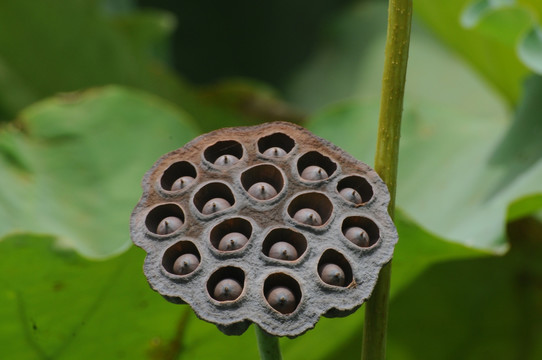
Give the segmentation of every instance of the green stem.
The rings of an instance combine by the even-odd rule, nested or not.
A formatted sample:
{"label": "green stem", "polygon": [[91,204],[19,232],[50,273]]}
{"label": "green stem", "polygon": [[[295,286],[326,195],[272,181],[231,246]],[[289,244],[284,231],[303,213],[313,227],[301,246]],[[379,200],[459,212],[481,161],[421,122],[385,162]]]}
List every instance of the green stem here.
{"label": "green stem", "polygon": [[[375,160],[375,170],[387,185],[391,196],[390,203],[388,209],[390,216],[394,218],[399,145],[402,112],[410,36],[412,9],[412,0],[390,0],[388,10],[388,25],[382,86],[381,103]],[[389,289],[391,274],[391,262],[382,268],[378,281],[372,294],[365,307],[365,320],[362,347],[362,360],[385,360],[385,352],[388,310]]]}
{"label": "green stem", "polygon": [[277,337],[268,334],[255,324],[255,330],[257,338],[260,356],[260,360],[281,360],[282,358],[279,345],[279,341]]}

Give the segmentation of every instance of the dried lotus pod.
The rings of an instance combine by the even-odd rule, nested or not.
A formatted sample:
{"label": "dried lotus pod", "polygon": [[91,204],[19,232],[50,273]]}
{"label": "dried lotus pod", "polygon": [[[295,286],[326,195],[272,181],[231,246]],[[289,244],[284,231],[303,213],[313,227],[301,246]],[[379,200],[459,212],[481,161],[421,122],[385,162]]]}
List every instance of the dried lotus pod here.
{"label": "dried lotus pod", "polygon": [[143,194],[131,217],[131,235],[134,243],[146,251],[144,272],[152,288],[169,301],[193,307],[199,318],[217,325],[220,330],[229,335],[241,335],[253,321],[270,335],[296,337],[313,328],[321,316],[347,316],[360,307],[371,294],[382,266],[390,260],[397,240],[397,231],[387,212],[390,197],[386,186],[372,169],[334,145],[293,124],[278,122],[249,127],[221,129],[198,137],[184,146],[161,157],[143,178]]}

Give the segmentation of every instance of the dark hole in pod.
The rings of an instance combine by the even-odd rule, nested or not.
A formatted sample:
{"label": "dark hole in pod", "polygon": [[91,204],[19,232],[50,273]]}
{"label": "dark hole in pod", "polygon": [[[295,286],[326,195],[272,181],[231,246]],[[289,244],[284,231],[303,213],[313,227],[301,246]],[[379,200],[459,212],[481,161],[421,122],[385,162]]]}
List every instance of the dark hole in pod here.
{"label": "dark hole in pod", "polygon": [[[361,204],[370,201],[373,196],[373,191],[372,187],[369,183],[365,178],[361,176],[354,175],[343,178],[339,181],[337,186],[337,190],[342,197],[346,200],[355,204]],[[351,194],[354,190],[357,194]],[[359,195],[359,200],[357,199],[357,195]]]}
{"label": "dark hole in pod", "polygon": [[[287,261],[294,261],[303,255],[307,248],[307,239],[300,233],[291,229],[285,228],[278,228],[270,231],[265,238],[263,242],[262,249],[263,252],[266,256],[280,260]],[[293,256],[290,248],[283,243],[289,244],[295,251]],[[273,249],[273,253],[269,253],[271,249]]]}
{"label": "dark hole in pod", "polygon": [[[162,260],[162,265],[165,270],[169,273],[176,275],[187,275],[195,270],[199,265],[201,261],[201,257],[195,245],[190,241],[186,240],[182,240],[169,247],[164,253]],[[190,270],[183,274],[181,274],[177,271],[175,271],[174,266],[177,260],[182,256],[189,254],[194,255],[197,260],[197,263],[190,263],[189,266]]]}
{"label": "dark hole in pod", "polygon": [[231,266],[227,266],[219,269],[212,274],[207,282],[207,290],[209,294],[214,300],[222,302],[233,301],[237,300],[240,296],[244,288],[245,276],[244,272],[239,268]]}
{"label": "dark hole in pod", "polygon": [[[378,226],[371,220],[365,217],[357,216],[352,216],[354,217],[349,217],[344,220],[341,228],[344,236],[350,241],[358,246],[363,247],[370,247],[377,243],[380,237],[379,230]],[[365,236],[359,229],[363,230],[368,237],[368,243],[364,240]],[[353,238],[352,240],[352,236],[356,236],[355,233],[359,234],[359,239]],[[354,229],[356,231],[351,231]],[[354,233],[354,235],[350,234]],[[347,238],[347,234],[349,235]]]}
{"label": "dark hole in pod", "polygon": [[[154,234],[165,235],[172,232],[176,231],[179,227],[183,225],[185,218],[184,213],[180,206],[176,204],[172,203],[158,205],[149,212],[145,220],[145,224],[148,230]],[[181,221],[180,226],[167,232],[163,234],[159,234],[158,231],[159,224],[165,219],[171,217],[176,218]],[[179,226],[179,223],[175,224]]]}
{"label": "dark hole in pod", "polygon": [[[273,134],[263,137],[258,140],[258,151],[266,156],[273,157],[278,157],[287,155],[292,150],[295,145],[295,141],[290,137],[283,133],[273,133]],[[281,152],[280,149],[284,151],[285,152]]]}
{"label": "dark hole in pod", "polygon": [[[328,221],[331,216],[333,210],[333,206],[330,200],[325,195],[321,193],[312,192],[299,195],[291,201],[288,207],[288,214],[297,221],[303,223],[307,225],[316,226],[324,225]],[[321,224],[319,225],[309,223],[295,218],[299,211],[305,209],[309,209],[314,211],[318,214],[321,219]]]}
{"label": "dark hole in pod", "polygon": [[[268,164],[260,164],[252,167],[243,172],[241,176],[241,182],[245,190],[253,197],[260,200],[270,199],[276,196],[284,187],[284,179],[279,169],[272,165]],[[269,192],[265,184],[268,184],[277,193],[272,196],[267,196],[266,191]],[[259,196],[260,186],[261,185],[262,196]]]}
{"label": "dark hole in pod", "polygon": [[231,140],[227,140],[223,141],[220,141],[208,147],[204,152],[204,158],[211,163],[214,164],[221,156],[228,155],[235,157],[235,159],[240,160],[243,155],[243,147],[239,142]]}
{"label": "dark hole in pod", "polygon": [[[304,179],[310,181],[316,181],[323,180],[331,176],[335,172],[337,168],[337,164],[328,157],[323,155],[316,151],[312,151],[305,154],[298,159],[297,166],[298,171],[300,176]],[[319,173],[319,169],[323,170],[323,172]]]}
{"label": "dark hole in pod", "polygon": [[226,200],[230,205],[225,207],[233,206],[235,202],[235,197],[234,199],[233,193],[229,187],[225,184],[216,182],[207,184],[200,189],[194,196],[193,202],[197,209],[202,213],[204,207],[210,200],[215,199],[222,199]]}
{"label": "dark hole in pod", "polygon": [[197,176],[197,172],[195,167],[190,163],[186,161],[181,161],[172,164],[166,169],[162,175],[160,182],[161,186],[164,190],[173,191],[178,189],[172,189],[173,184],[177,182],[182,178],[186,180],[184,182],[184,186],[178,188],[180,189],[187,186],[194,181]]}
{"label": "dark hole in pod", "polygon": [[[252,227],[251,223],[247,220],[242,218],[232,218],[224,221],[217,225],[211,230],[210,235],[210,241],[214,248],[219,249],[219,245],[224,238],[231,234],[236,234],[234,233],[242,234],[249,241],[252,233]],[[242,248],[247,244],[245,244],[237,249],[232,250],[237,250]],[[225,251],[233,251],[231,250],[222,250]]]}
{"label": "dark hole in pod", "polygon": [[301,301],[302,293],[299,284],[295,279],[288,275],[283,273],[273,273],[265,280],[263,292],[267,303],[275,310],[286,315],[293,313],[298,307]]}
{"label": "dark hole in pod", "polygon": [[329,285],[342,287],[346,287],[352,283],[353,277],[352,269],[349,263],[343,255],[334,249],[327,249],[322,255],[318,263],[318,273],[322,281]]}

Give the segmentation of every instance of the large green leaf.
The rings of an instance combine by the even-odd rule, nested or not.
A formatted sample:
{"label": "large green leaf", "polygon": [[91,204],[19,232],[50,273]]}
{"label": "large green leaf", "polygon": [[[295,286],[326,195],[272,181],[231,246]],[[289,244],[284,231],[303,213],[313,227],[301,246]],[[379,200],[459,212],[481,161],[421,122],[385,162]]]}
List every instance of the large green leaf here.
{"label": "large green leaf", "polygon": [[[0,0],[0,120],[12,120],[20,110],[34,102],[57,93],[75,91],[95,86],[118,84],[138,88],[158,95],[180,106],[193,117],[195,123],[204,131],[226,126],[235,126],[267,120],[265,115],[257,111],[245,111],[248,102],[261,98],[258,88],[246,86],[242,106],[217,105],[217,99],[210,99],[202,96],[169,68],[166,63],[169,49],[167,38],[175,26],[175,20],[170,13],[146,10],[136,11],[124,3],[120,4],[111,1],[55,0],[40,2],[29,0]],[[21,19],[26,21],[21,27]]]}
{"label": "large green leaf", "polygon": [[[224,353],[233,355],[243,349],[240,359],[251,359],[257,357],[255,341],[248,342],[244,339],[254,337],[251,332],[242,338],[229,338],[223,335],[213,326],[197,320],[188,307],[171,304],[150,289],[141,271],[144,252],[134,247],[122,255],[106,261],[89,261],[70,251],[57,248],[51,239],[28,236],[14,236],[0,242],[0,285],[0,314],[2,318],[0,329],[3,357],[17,360],[36,359],[175,359],[179,353],[186,353],[187,358],[221,358],[220,348],[226,349]],[[213,343],[212,348],[205,343],[209,340]]]}
{"label": "large green leaf", "polygon": [[[298,74],[291,84],[289,97],[295,103],[312,110],[319,110],[331,104],[349,99],[356,99],[364,103],[373,104],[379,101],[383,69],[387,10],[385,4],[368,2],[355,7],[345,12],[332,21],[327,31],[321,47],[314,57]],[[506,109],[501,100],[466,64],[441,44],[415,20],[412,29],[406,92],[405,97],[407,102],[418,103],[430,103],[434,106],[440,106],[463,109],[467,107],[472,115],[487,117],[493,117],[498,121],[504,121],[507,115]],[[376,122],[376,116],[370,120]]]}
{"label": "large green leaf", "polygon": [[[471,2],[471,0],[443,0],[438,2],[430,0],[419,0],[414,2],[415,14],[448,45],[464,58],[506,99],[513,105],[518,102],[521,92],[521,82],[529,73],[526,67],[522,64],[517,55],[515,45],[510,40],[515,38],[521,28],[524,17],[522,11],[507,14],[503,17],[496,15],[502,19],[506,19],[508,26],[503,23],[497,23],[491,19],[481,26],[481,32],[466,28],[461,25],[460,19],[463,12]],[[475,24],[476,20],[469,20],[474,16],[466,15],[468,23]],[[501,32],[501,36],[495,36],[491,29]],[[478,11],[478,17],[488,12]],[[501,3],[502,1],[489,3]],[[473,10],[480,10],[478,7]]]}
{"label": "large green leaf", "polygon": [[17,121],[0,129],[0,236],[15,232],[25,232],[54,235],[87,256],[103,257],[126,249],[130,242],[128,232],[129,216],[140,195],[140,181],[146,170],[164,153],[178,148],[198,134],[188,121],[187,116],[160,99],[145,94],[116,87],[108,87],[81,93],[69,94],[39,103],[25,110]]}
{"label": "large green leaf", "polygon": [[482,0],[475,0],[463,11],[461,19],[463,25],[497,41],[507,44],[512,48],[516,49],[518,58],[531,70],[536,73],[542,74],[542,31],[538,22],[542,14],[542,8],[539,1],[527,0],[518,1],[514,0],[500,0],[496,1]]}
{"label": "large green leaf", "polygon": [[[144,253],[135,247],[120,255],[103,261],[92,261],[81,257],[70,250],[59,248],[52,238],[26,235],[6,237],[0,244],[0,315],[0,337],[3,341],[2,353],[10,359],[83,359],[98,358],[157,359],[176,359],[178,354],[182,359],[255,359],[257,353],[254,332],[250,329],[240,337],[223,335],[214,325],[196,319],[188,307],[170,304],[149,288],[141,271]],[[423,231],[399,214],[398,224],[401,240],[397,246],[394,268],[393,294],[402,290],[419,274],[434,262],[477,256],[481,253],[455,244],[444,242]],[[299,338],[281,341],[285,357],[291,359],[301,358],[324,359],[331,354],[336,354],[349,350],[352,355],[359,354],[359,346],[348,349],[343,349],[346,340],[359,335],[363,312],[359,310],[354,316],[338,319],[322,319],[315,328]]]}

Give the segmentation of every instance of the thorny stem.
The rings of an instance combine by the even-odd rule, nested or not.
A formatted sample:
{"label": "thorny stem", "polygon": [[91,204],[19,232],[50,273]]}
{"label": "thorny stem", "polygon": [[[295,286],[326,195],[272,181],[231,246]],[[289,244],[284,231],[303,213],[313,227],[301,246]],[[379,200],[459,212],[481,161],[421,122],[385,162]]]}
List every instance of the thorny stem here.
{"label": "thorny stem", "polygon": [[[410,36],[412,9],[412,0],[390,0],[388,10],[388,24],[381,98],[381,103],[375,160],[375,170],[387,185],[391,196],[390,203],[388,209],[390,216],[394,218],[398,157],[401,121]],[[362,347],[362,360],[385,360],[385,354],[389,290],[391,274],[391,262],[382,268],[379,278],[371,297],[365,305],[365,320]]]}
{"label": "thorny stem", "polygon": [[262,360],[281,360],[282,358],[280,350],[278,337],[273,336],[268,334],[255,324],[254,325],[258,343],[260,358]]}

